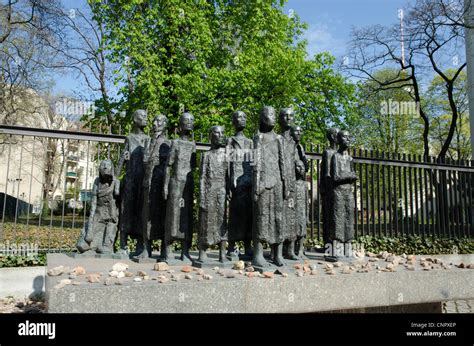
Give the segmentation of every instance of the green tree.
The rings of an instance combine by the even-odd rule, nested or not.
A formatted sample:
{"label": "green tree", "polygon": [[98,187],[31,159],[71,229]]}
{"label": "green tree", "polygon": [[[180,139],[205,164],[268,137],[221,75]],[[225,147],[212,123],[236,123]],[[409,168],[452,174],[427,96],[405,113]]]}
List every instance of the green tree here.
{"label": "green tree", "polygon": [[[434,153],[438,154],[440,152],[450,128],[452,115],[449,101],[446,97],[445,93],[446,87],[444,80],[439,76],[435,76],[432,80],[427,91],[427,108],[429,111],[431,128],[430,133],[431,141]],[[467,95],[467,79],[465,71],[462,71],[456,80],[453,87],[453,98],[458,112],[458,116],[452,142],[451,142],[446,156],[454,161],[460,159],[465,160],[469,159],[471,155],[469,123],[469,115]],[[448,76],[452,76],[457,71],[453,69],[449,69],[444,73]]]}
{"label": "green tree", "polygon": [[191,111],[195,116],[195,135],[207,135],[207,129],[214,124],[225,125],[228,134],[231,130],[230,114],[238,108],[248,113],[249,118],[248,135],[256,130],[258,113],[261,107],[268,104],[278,108],[293,105],[303,126],[307,131],[307,138],[318,139],[328,123],[344,123],[346,119],[353,119],[355,112],[354,87],[332,68],[334,59],[327,54],[320,54],[311,59],[307,58],[306,43],[301,36],[306,27],[296,15],[289,17],[282,11],[285,1],[267,0],[253,1],[207,0],[160,0],[152,2],[138,0],[108,2],[89,0],[96,21],[104,24],[109,59],[121,67],[116,70],[117,84],[121,86],[121,98],[116,111],[125,111],[125,116],[117,119],[124,126],[130,126],[132,111],[137,108],[146,108],[151,118],[159,112],[169,116],[171,132],[176,131],[179,115],[184,111]]}
{"label": "green tree", "polygon": [[414,154],[418,154],[422,153],[418,144],[422,139],[423,128],[419,118],[419,106],[413,99],[410,94],[410,86],[400,87],[403,82],[392,84],[393,88],[382,90],[379,89],[379,82],[391,81],[398,77],[402,79],[406,77],[404,75],[398,76],[399,72],[395,69],[389,68],[385,68],[375,72],[373,76],[378,82],[371,80],[367,80],[360,84],[359,91],[361,118],[361,126],[358,132],[360,144],[370,150],[376,150],[384,152],[398,153],[402,152]]}

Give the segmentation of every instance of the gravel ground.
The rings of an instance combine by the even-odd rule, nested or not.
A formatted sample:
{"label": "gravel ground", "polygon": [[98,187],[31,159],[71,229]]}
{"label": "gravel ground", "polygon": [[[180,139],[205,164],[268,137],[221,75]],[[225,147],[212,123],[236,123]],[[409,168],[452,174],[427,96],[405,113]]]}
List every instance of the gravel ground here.
{"label": "gravel ground", "polygon": [[42,300],[20,299],[16,299],[12,297],[8,297],[0,299],[0,313],[41,313],[45,312],[45,302]]}

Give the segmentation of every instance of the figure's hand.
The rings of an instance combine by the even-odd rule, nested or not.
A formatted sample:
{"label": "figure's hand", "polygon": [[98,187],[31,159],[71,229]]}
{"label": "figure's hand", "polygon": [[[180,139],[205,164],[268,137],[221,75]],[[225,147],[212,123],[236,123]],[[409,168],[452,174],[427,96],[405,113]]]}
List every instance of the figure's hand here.
{"label": "figure's hand", "polygon": [[166,201],[167,200],[168,194],[168,188],[166,185],[163,189],[163,197]]}

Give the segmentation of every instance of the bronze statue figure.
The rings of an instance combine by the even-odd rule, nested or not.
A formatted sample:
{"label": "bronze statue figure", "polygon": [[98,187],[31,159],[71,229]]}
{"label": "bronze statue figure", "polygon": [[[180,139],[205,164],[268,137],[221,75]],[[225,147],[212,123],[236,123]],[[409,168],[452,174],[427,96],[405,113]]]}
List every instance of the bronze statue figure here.
{"label": "bronze statue figure", "polygon": [[113,254],[113,247],[117,232],[117,227],[119,215],[118,214],[117,200],[120,190],[120,184],[114,175],[113,164],[111,160],[104,160],[100,162],[99,171],[99,176],[93,182],[91,208],[86,234],[78,240],[77,247],[80,252],[107,254]]}
{"label": "bronze statue figure", "polygon": [[296,175],[295,192],[296,198],[295,202],[296,218],[296,230],[295,253],[298,259],[303,259],[304,242],[307,234],[308,188],[306,178],[306,174],[308,171],[309,167],[303,146],[300,143],[302,135],[302,130],[300,126],[295,126],[291,128],[291,133],[296,145],[296,150],[295,167]]}
{"label": "bronze statue figure", "polygon": [[251,244],[252,234],[252,217],[253,213],[252,202],[252,161],[253,141],[245,136],[243,132],[246,125],[247,115],[242,111],[235,111],[232,116],[232,121],[236,132],[234,136],[230,137],[228,144],[231,158],[230,163],[230,184],[231,198],[229,208],[229,226],[228,231],[229,243],[227,255],[232,257],[234,254],[236,241],[243,241],[245,252],[244,254],[247,258],[252,256]]}
{"label": "bronze statue figure", "polygon": [[334,258],[351,256],[351,242],[354,237],[354,207],[353,184],[357,179],[352,157],[348,154],[348,149],[350,142],[350,137],[348,131],[340,131],[337,136],[338,150],[332,157],[330,170],[332,187],[331,194],[332,205],[328,206],[329,222],[329,232],[328,237],[331,244],[331,253],[329,257]]}
{"label": "bronze statue figure", "polygon": [[199,229],[198,237],[199,251],[199,257],[197,262],[206,263],[208,260],[206,252],[209,246],[215,245],[219,245],[219,262],[226,262],[225,249],[227,238],[227,224],[226,205],[228,194],[229,186],[228,163],[226,149],[226,145],[223,126],[212,126],[209,132],[211,145],[211,149],[203,154],[201,165],[200,190]]}
{"label": "bronze statue figure", "polygon": [[328,128],[326,135],[329,142],[329,147],[323,151],[321,166],[321,175],[319,185],[320,192],[322,205],[322,217],[323,223],[322,227],[323,231],[323,241],[325,247],[329,241],[329,216],[327,207],[332,205],[331,199],[332,183],[331,174],[330,170],[331,166],[331,161],[333,156],[337,150],[337,135],[339,130],[335,128]]}
{"label": "bronze statue figure", "polygon": [[292,108],[284,108],[280,110],[279,119],[279,123],[282,131],[284,162],[285,190],[286,193],[283,210],[283,220],[284,224],[283,228],[284,232],[284,242],[283,253],[286,259],[294,260],[298,259],[295,254],[295,245],[297,229],[296,220],[296,209],[295,205],[296,195],[295,193],[296,181],[295,160],[296,156],[296,147],[295,142],[291,135],[291,128],[294,122],[294,112]]}
{"label": "bronze statue figure", "polygon": [[143,182],[143,200],[142,221],[141,225],[143,234],[144,248],[142,252],[136,256],[139,258],[147,258],[151,256],[151,240],[161,240],[163,244],[166,212],[166,201],[163,196],[163,191],[165,179],[166,163],[169,155],[171,142],[167,139],[166,130],[168,121],[166,115],[160,114],[153,119],[151,140],[145,148],[144,155],[145,172]]}
{"label": "bronze statue figure", "polygon": [[253,179],[254,218],[253,237],[254,250],[252,263],[256,266],[264,267],[268,265],[263,256],[263,242],[267,242],[272,247],[273,253],[273,263],[279,266],[284,265],[282,254],[282,243],[284,239],[283,220],[283,212],[284,196],[286,196],[285,185],[283,142],[283,138],[273,131],[275,124],[275,111],[273,107],[266,106],[261,110],[259,131],[254,138],[254,146],[256,153],[256,165],[254,166]]}
{"label": "bronze statue figure", "polygon": [[163,197],[167,200],[164,241],[162,246],[161,253],[162,259],[166,261],[172,257],[171,245],[174,240],[181,240],[181,253],[180,260],[190,262],[189,249],[192,241],[193,223],[193,191],[194,187],[193,172],[196,166],[196,146],[191,136],[194,125],[194,118],[191,113],[183,113],[180,118],[180,137],[172,141],[170,152],[166,166],[165,181],[163,191]]}
{"label": "bronze statue figure", "polygon": [[124,149],[121,156],[115,174],[120,175],[123,166],[125,163],[125,176],[122,182],[120,217],[120,251],[123,255],[127,253],[127,244],[128,236],[137,240],[136,254],[140,253],[144,250],[143,237],[141,231],[141,215],[143,198],[142,195],[142,184],[145,171],[143,160],[144,148],[148,145],[149,137],[144,133],[144,129],[147,124],[147,114],[145,110],[136,110],[133,114],[133,119],[134,123],[131,132],[127,137]]}

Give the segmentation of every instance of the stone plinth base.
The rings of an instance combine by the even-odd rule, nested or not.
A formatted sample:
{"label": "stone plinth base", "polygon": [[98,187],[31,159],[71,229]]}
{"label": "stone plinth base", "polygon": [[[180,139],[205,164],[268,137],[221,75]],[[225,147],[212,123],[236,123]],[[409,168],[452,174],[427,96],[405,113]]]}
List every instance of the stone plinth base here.
{"label": "stone plinth base", "polygon": [[[457,268],[424,270],[418,267],[412,272],[401,265],[394,272],[378,271],[343,273],[342,267],[335,268],[335,273],[329,275],[324,272],[325,263],[320,261],[312,261],[314,274],[305,273],[302,277],[297,276],[294,268],[286,268],[287,276],[274,274],[272,278],[264,278],[255,273],[251,277],[237,273],[231,278],[220,275],[211,269],[204,269],[204,276],[198,274],[197,269],[182,266],[170,267],[168,271],[158,272],[153,270],[153,264],[137,263],[127,260],[119,260],[129,265],[128,271],[133,273],[135,277],[106,279],[111,268],[118,261],[113,259],[83,258],[74,258],[61,254],[49,254],[48,259],[48,269],[61,265],[71,268],[80,265],[86,269],[87,273],[97,273],[102,274],[98,283],[88,283],[84,274],[75,279],[76,285],[71,284],[56,289],[58,281],[68,278],[68,274],[46,278],[46,291],[49,312],[78,313],[122,312],[133,313],[146,313],[150,312],[165,313],[242,313],[246,312],[259,313],[271,312],[278,313],[294,312],[298,313],[355,309],[363,309],[367,312],[372,312],[372,308],[393,310],[398,306],[431,303],[453,300],[474,299],[474,270]],[[380,259],[380,266],[387,264]],[[141,280],[138,275],[146,275]]]}

